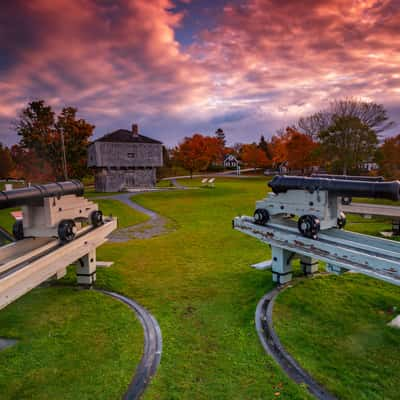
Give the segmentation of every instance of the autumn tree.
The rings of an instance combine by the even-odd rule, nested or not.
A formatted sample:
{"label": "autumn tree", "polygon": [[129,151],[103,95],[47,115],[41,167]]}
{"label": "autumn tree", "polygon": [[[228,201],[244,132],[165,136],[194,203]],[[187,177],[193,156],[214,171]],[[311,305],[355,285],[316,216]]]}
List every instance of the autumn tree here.
{"label": "autumn tree", "polygon": [[241,149],[241,154],[240,156],[242,161],[248,166],[252,168],[260,168],[268,166],[269,161],[265,153],[255,142],[251,144],[244,144]]}
{"label": "autumn tree", "polygon": [[50,181],[55,179],[53,171],[49,163],[37,156],[35,150],[26,148],[17,144],[12,146],[11,151],[11,155],[15,165],[14,174],[15,178],[24,179],[29,182],[36,182],[38,183]]}
{"label": "autumn tree", "polygon": [[21,137],[20,144],[23,148],[33,150],[38,158],[48,162],[54,173],[57,179],[63,178],[63,141],[64,145],[66,158],[66,163],[68,167],[68,176],[76,178],[82,178],[87,172],[86,166],[87,148],[89,143],[89,139],[93,132],[94,126],[81,119],[76,118],[77,109],[72,107],[65,107],[57,117],[51,107],[45,104],[43,100],[29,102],[28,107],[21,112],[19,119],[16,123],[15,127],[18,134]]}
{"label": "autumn tree", "polygon": [[316,151],[318,147],[318,145],[309,135],[303,134],[297,131],[292,128],[288,128],[287,131],[288,137],[286,143],[286,148],[288,160],[288,167],[291,169],[300,170],[304,173],[308,169],[313,166],[316,162],[317,155]]}
{"label": "autumn tree", "polygon": [[299,132],[293,128],[287,126],[286,130],[277,135],[273,136],[271,141],[272,159],[274,164],[278,165],[284,163],[286,163],[289,169],[293,169],[302,170],[302,172],[315,165],[316,161],[318,144],[313,140],[311,136]]}
{"label": "autumn tree", "polygon": [[5,146],[0,142],[0,178],[6,178],[10,177],[14,167],[14,165],[9,148]]}
{"label": "autumn tree", "polygon": [[[77,109],[72,107],[63,108],[54,126],[56,133],[56,143],[60,152],[62,151],[61,145],[63,141],[59,140],[63,135],[66,157],[68,176],[76,178],[81,178],[87,174],[87,148],[89,144],[89,140],[93,133],[95,126],[88,123],[83,119],[77,119]],[[60,169],[56,169],[58,175],[59,177],[62,171]],[[56,153],[54,159],[57,160]],[[56,166],[60,165],[57,161]]]}
{"label": "autumn tree", "polygon": [[183,167],[189,170],[192,178],[193,171],[206,171],[212,163],[220,159],[223,152],[223,146],[220,140],[216,137],[203,136],[203,135],[197,133],[190,137],[185,137],[183,142],[179,144],[177,148],[174,151],[174,159],[181,163]]}
{"label": "autumn tree", "polygon": [[325,159],[329,161],[331,168],[334,172],[339,172],[346,174],[350,172],[354,173],[358,173],[362,162],[367,161],[374,156],[378,143],[378,138],[375,130],[365,123],[358,117],[346,116],[341,116],[333,119],[332,124],[318,134],[321,147],[321,152]]}
{"label": "autumn tree", "polygon": [[400,134],[394,137],[386,138],[383,143],[380,147],[377,153],[377,161],[379,165],[380,173],[386,177],[392,179],[400,179]]}

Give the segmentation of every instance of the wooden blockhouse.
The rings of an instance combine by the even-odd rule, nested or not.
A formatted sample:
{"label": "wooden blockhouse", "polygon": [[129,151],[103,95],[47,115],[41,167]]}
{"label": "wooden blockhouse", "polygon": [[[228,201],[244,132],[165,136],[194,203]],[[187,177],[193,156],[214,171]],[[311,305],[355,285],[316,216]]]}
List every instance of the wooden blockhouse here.
{"label": "wooden blockhouse", "polygon": [[113,192],[122,191],[131,188],[155,186],[156,181],[156,168],[163,166],[162,143],[154,139],[139,134],[138,129],[138,125],[134,124],[131,131],[122,129],[109,133],[90,144],[88,150],[88,166],[95,169],[95,190],[101,192]]}

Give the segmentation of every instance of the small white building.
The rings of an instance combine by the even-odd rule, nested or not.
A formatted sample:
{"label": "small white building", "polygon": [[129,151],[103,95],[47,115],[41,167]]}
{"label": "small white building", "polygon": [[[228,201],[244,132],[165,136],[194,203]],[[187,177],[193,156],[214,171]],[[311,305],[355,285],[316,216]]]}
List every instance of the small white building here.
{"label": "small white building", "polygon": [[236,168],[238,167],[240,163],[235,156],[231,154],[227,154],[224,159],[224,161],[223,163],[225,168]]}

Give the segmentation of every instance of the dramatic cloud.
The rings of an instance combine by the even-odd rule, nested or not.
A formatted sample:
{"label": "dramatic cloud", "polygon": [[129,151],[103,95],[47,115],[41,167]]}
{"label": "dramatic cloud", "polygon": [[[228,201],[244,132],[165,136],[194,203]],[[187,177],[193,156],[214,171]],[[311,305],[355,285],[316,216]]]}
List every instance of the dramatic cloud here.
{"label": "dramatic cloud", "polygon": [[199,2],[163,0],[34,0],[26,1],[5,2],[0,17],[0,140],[10,143],[18,140],[10,128],[12,121],[29,100],[43,98],[57,109],[65,105],[77,105],[82,116],[97,126],[96,135],[137,122],[145,133],[172,144],[184,136],[199,131],[210,134],[220,125],[227,131],[230,142],[256,140],[261,133],[270,135],[279,127],[293,122],[300,116],[325,106],[330,99],[354,96],[382,103],[392,112],[392,118],[396,119],[396,111],[400,111],[400,3],[396,0],[350,0],[312,1],[250,0],[246,2],[230,1],[205,1],[204,14],[199,12]]}
{"label": "dramatic cloud", "polygon": [[302,1],[300,6],[299,1],[255,0],[240,6],[226,6],[220,25],[214,31],[202,33],[202,40],[192,45],[191,52],[212,73],[215,86],[216,108],[246,107],[256,109],[262,113],[285,119],[296,118],[299,114],[311,112],[333,98],[354,96],[392,105],[400,103],[400,35],[398,23],[400,19],[400,3],[396,1]]}

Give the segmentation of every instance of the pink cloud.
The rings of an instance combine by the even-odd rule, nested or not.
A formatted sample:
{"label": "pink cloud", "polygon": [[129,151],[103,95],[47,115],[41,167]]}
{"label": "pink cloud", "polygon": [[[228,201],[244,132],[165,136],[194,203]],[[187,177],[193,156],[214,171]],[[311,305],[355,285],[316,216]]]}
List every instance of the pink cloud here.
{"label": "pink cloud", "polygon": [[[291,123],[299,116],[316,110],[333,98],[355,96],[376,101],[394,109],[400,105],[400,39],[398,23],[400,19],[400,3],[396,0],[334,0],[321,2],[316,0],[250,0],[238,6],[233,3],[221,8],[215,29],[202,31],[191,46],[183,48],[175,37],[175,30],[184,24],[184,13],[173,12],[173,0],[122,0],[115,2],[88,2],[84,0],[20,0],[6,5],[0,19],[0,49],[4,49],[5,63],[0,62],[0,122],[10,121],[30,99],[40,97],[57,107],[69,104],[77,106],[82,116],[105,130],[124,121],[137,121],[155,127],[167,142],[176,141],[179,136],[217,123],[226,125],[238,139],[243,140],[243,132],[272,134],[276,126]],[[163,126],[168,126],[169,132],[162,132]]]}

